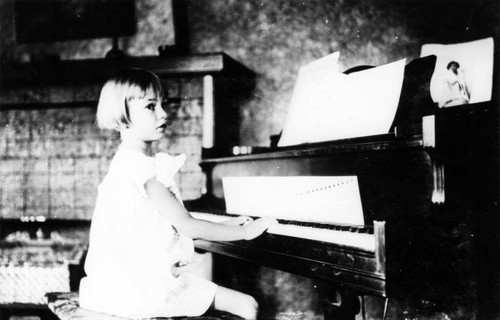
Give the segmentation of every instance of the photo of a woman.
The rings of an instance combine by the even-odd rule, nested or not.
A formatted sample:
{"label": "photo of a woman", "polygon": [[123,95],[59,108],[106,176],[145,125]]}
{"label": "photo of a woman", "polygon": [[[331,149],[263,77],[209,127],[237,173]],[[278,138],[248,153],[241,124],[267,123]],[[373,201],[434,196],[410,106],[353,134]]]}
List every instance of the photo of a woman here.
{"label": "photo of a woman", "polygon": [[455,61],[450,61],[447,66],[447,71],[443,79],[444,83],[442,87],[442,91],[441,96],[439,100],[439,106],[440,108],[453,106],[465,104],[469,103],[470,97],[470,92],[464,78],[463,73],[460,69],[460,64]]}

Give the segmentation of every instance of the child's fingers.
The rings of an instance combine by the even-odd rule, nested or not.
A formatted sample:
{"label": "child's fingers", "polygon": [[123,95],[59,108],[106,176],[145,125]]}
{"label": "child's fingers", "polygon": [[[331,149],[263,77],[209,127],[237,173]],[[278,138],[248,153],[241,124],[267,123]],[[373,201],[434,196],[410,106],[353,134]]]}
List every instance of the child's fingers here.
{"label": "child's fingers", "polygon": [[273,225],[277,224],[279,222],[274,218],[267,217],[263,218],[259,218],[244,226],[246,230],[246,238],[244,239],[250,240],[260,235],[266,231],[267,229]]}
{"label": "child's fingers", "polygon": [[274,218],[269,217],[265,217],[255,220],[255,221],[259,226],[260,229],[261,227],[263,232],[273,225],[278,224],[278,221]]}
{"label": "child's fingers", "polygon": [[171,271],[175,278],[176,277],[177,277],[184,273],[188,273],[193,271],[194,269],[193,265],[191,264],[186,264],[188,265],[177,266],[179,265],[173,266]]}
{"label": "child's fingers", "polygon": [[253,218],[246,216],[241,216],[238,218],[241,218],[241,223],[239,224],[244,225],[245,225],[253,221]]}
{"label": "child's fingers", "polygon": [[266,226],[269,227],[275,224],[277,224],[279,223],[277,219],[269,217],[265,217],[258,220],[261,220],[261,223]]}
{"label": "child's fingers", "polygon": [[239,216],[226,221],[225,224],[238,225],[244,225],[254,220],[250,217],[246,216]]}

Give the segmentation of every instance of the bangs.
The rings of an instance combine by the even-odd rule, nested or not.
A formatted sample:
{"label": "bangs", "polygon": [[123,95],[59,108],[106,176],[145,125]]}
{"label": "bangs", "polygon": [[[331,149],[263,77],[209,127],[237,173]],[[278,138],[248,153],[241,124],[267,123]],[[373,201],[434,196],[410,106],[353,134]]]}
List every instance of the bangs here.
{"label": "bangs", "polygon": [[149,71],[142,69],[128,69],[117,76],[115,80],[118,86],[121,86],[126,89],[125,97],[127,101],[134,99],[140,99],[145,97],[151,94],[159,99],[163,99],[164,91],[160,79],[153,73]]}
{"label": "bangs", "polygon": [[162,100],[163,98],[163,90],[160,86],[156,86],[152,84],[151,84],[147,87],[141,87],[137,85],[132,85],[127,88],[125,96],[127,101],[138,99],[143,99],[147,97],[157,98],[155,99]]}

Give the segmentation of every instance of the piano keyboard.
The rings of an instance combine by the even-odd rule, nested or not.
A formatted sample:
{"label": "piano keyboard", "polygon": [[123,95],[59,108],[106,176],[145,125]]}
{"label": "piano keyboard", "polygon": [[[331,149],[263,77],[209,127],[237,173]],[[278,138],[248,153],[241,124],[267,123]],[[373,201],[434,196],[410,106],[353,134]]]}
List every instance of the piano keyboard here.
{"label": "piano keyboard", "polygon": [[[358,226],[336,225],[283,220],[278,219],[279,224],[270,227],[267,232],[271,234],[300,238],[331,243],[361,249],[372,252],[375,252],[375,239],[373,231],[370,227],[362,226]],[[227,220],[236,216],[215,213],[197,212],[190,212],[192,216],[198,219],[219,223]]]}

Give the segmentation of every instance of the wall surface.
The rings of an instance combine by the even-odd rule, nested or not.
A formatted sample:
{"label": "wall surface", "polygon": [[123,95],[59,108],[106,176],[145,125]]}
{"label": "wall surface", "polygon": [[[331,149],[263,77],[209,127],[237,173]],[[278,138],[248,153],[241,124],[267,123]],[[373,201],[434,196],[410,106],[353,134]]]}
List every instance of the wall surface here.
{"label": "wall surface", "polygon": [[[91,219],[97,194],[97,186],[106,174],[111,160],[120,142],[118,132],[98,129],[95,124],[95,114],[101,83],[90,83],[82,85],[59,85],[3,87],[0,91],[0,198],[0,218],[15,218],[21,216],[42,216],[47,218],[70,219]],[[178,77],[165,81],[170,88],[169,126],[165,133],[165,138],[154,145],[154,151],[175,154],[185,153],[188,157],[186,163],[177,176],[176,181],[185,200],[200,198],[204,184],[203,175],[198,164],[201,157],[201,139],[202,131],[201,122],[203,89],[201,77]]]}

